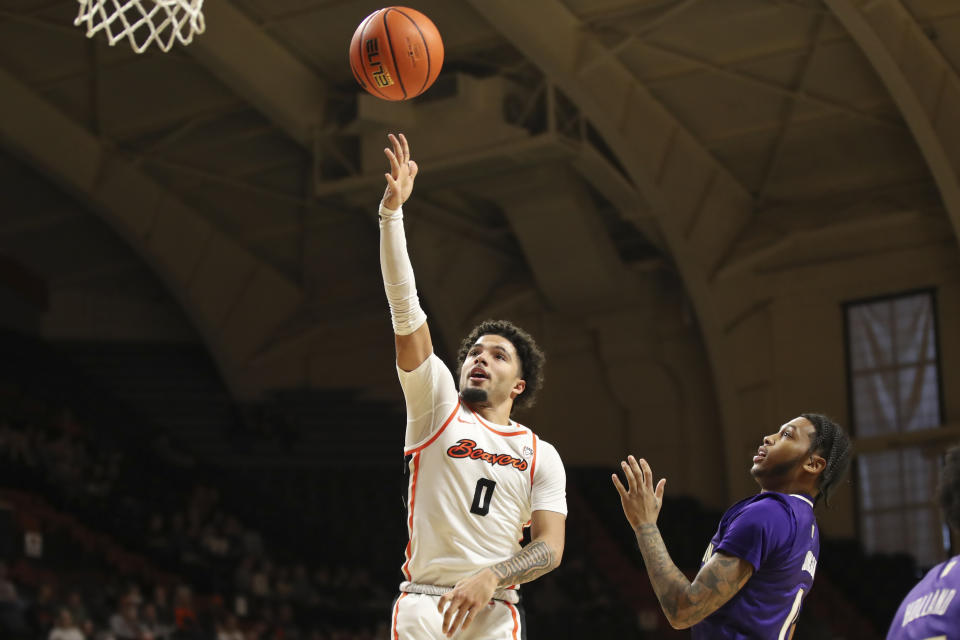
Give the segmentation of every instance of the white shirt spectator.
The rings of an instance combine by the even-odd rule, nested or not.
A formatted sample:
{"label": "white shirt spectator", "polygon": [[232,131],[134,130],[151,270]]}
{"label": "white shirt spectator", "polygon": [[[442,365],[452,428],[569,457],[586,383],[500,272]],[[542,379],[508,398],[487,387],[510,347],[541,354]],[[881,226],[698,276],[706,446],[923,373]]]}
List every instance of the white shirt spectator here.
{"label": "white shirt spectator", "polygon": [[63,629],[65,628],[54,627],[50,632],[48,636],[48,640],[86,640],[86,639],[83,633],[79,628],[75,627]]}
{"label": "white shirt spectator", "polygon": [[58,614],[56,624],[51,630],[48,636],[47,640],[86,640],[84,634],[75,624],[73,620],[72,615],[68,609],[61,609]]}

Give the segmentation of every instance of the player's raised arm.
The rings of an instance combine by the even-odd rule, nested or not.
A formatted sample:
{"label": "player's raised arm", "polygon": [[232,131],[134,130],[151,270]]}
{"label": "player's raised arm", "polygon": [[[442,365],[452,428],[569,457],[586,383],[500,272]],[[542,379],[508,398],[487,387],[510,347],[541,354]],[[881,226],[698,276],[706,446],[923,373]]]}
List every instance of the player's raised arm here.
{"label": "player's raised arm", "polygon": [[624,513],[634,531],[652,585],[664,612],[671,626],[678,629],[691,627],[716,611],[741,589],[754,572],[753,566],[746,560],[720,552],[713,554],[691,583],[672,561],[660,534],[656,522],[662,503],[665,479],[661,479],[654,489],[652,472],[646,461],[642,459],[638,462],[632,455],[621,465],[629,486],[625,488],[615,473],[611,478],[621,498]]}
{"label": "player's raised arm", "polygon": [[402,133],[397,136],[389,133],[391,147],[384,150],[389,162],[390,171],[385,174],[386,187],[379,211],[380,237],[380,260],[386,295],[390,308],[395,337],[398,366],[405,371],[413,371],[434,352],[425,314],[420,306],[412,266],[408,255],[403,222],[402,205],[410,197],[418,170],[416,162],[411,159],[409,144]]}

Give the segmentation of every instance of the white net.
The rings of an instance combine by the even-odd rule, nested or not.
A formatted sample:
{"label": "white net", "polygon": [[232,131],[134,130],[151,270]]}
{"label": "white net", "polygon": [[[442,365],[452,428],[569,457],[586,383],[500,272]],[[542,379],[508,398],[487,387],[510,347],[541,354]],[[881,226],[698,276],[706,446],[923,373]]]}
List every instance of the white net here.
{"label": "white net", "polygon": [[93,37],[100,31],[105,32],[111,46],[126,38],[136,53],[143,53],[154,41],[165,53],[178,41],[185,45],[190,43],[195,35],[203,32],[205,27],[203,15],[201,11],[203,0],[78,0],[80,7],[78,15],[74,22],[75,26],[86,26],[86,37]]}

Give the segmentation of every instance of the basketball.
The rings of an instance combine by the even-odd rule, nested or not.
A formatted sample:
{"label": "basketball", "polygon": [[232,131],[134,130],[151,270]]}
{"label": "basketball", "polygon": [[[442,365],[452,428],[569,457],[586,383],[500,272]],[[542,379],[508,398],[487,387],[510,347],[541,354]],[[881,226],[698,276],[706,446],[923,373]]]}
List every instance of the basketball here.
{"label": "basketball", "polygon": [[352,38],[349,54],[350,63],[353,74],[360,86],[372,95],[385,100],[396,101],[405,100],[418,96],[431,86],[439,74],[444,60],[444,48],[439,32],[431,20],[421,12],[405,7],[387,7],[372,13],[359,24]]}

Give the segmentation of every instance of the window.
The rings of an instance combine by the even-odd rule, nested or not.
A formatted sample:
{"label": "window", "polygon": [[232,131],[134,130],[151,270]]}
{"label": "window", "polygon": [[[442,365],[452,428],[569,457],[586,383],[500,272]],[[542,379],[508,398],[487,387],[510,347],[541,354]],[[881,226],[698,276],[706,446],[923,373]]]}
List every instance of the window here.
{"label": "window", "polygon": [[859,441],[879,436],[888,438],[889,445],[870,447],[857,456],[857,470],[861,534],[867,550],[873,552],[908,552],[923,566],[931,566],[943,559],[945,543],[935,493],[941,455],[939,450],[899,436],[912,432],[922,432],[940,427],[942,419],[934,292],[922,291],[881,299],[850,303],[845,306],[853,433]]}

